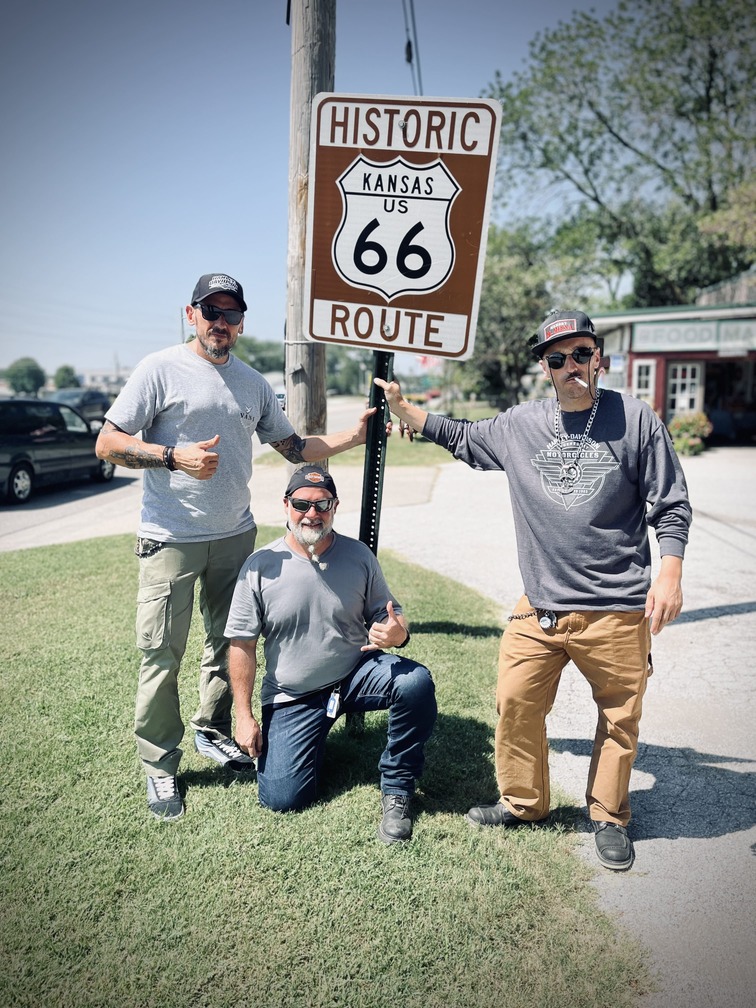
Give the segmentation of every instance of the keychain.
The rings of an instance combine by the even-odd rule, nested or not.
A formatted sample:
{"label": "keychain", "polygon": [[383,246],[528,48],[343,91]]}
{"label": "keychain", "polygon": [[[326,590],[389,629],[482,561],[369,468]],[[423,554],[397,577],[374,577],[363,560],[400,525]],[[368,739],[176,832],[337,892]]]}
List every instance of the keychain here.
{"label": "keychain", "polygon": [[550,610],[537,610],[538,620],[540,627],[545,630],[556,628],[557,620],[555,613]]}
{"label": "keychain", "polygon": [[326,711],[328,717],[334,719],[337,717],[339,712],[341,703],[340,692],[340,688],[338,685],[330,695],[328,701]]}

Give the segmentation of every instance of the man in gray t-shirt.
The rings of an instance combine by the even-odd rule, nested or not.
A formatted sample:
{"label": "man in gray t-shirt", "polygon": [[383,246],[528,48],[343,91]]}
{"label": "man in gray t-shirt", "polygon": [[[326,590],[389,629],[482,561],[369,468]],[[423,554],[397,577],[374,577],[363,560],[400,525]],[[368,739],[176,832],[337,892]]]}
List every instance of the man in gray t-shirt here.
{"label": "man in gray t-shirt", "polygon": [[184,725],[179,711],[178,674],[188,637],[196,582],[200,583],[199,602],[205,628],[205,645],[200,671],[200,706],[191,721],[197,751],[232,770],[249,773],[254,763],[234,742],[231,729],[231,700],[227,670],[228,643],[223,632],[238,570],[254,548],[256,528],[250,505],[253,433],[293,463],[322,459],[364,443],[370,410],[363,413],[355,430],[305,438],[298,437],[265,379],[230,352],[242,331],[246,305],[240,283],[224,273],[204,274],[196,285],[185,315],[197,333],[193,341],[150,354],[138,365],[109,411],[97,443],[97,456],[131,469],[144,469],[143,498],[136,551],[140,561],[136,630],[142,657],[136,705],[135,728],[138,752],[147,775],[148,806],[162,820],[177,819],[184,810],[177,779]]}
{"label": "man in gray t-shirt", "polygon": [[[423,665],[385,650],[405,647],[410,637],[401,607],[390,592],[376,558],[364,543],[336,534],[332,524],[339,503],[333,478],[318,466],[307,466],[293,473],[283,499],[288,531],[285,536],[251,555],[238,576],[225,633],[231,639],[229,670],[236,709],[237,740],[243,751],[258,758],[259,801],[265,807],[279,811],[300,809],[315,800],[327,734],[340,713],[389,709],[387,745],[380,759],[382,814],[377,836],[387,844],[411,838],[410,799],[423,766],[424,748],[436,719],[435,691],[431,675]],[[266,670],[261,689],[262,723],[251,712],[257,666],[256,645],[263,638]]]}

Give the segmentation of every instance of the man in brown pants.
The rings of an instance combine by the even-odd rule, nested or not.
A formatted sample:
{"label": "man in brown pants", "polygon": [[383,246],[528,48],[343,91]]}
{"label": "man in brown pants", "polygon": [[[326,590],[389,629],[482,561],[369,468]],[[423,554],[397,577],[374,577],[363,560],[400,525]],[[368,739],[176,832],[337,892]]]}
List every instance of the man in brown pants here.
{"label": "man in brown pants", "polygon": [[[470,808],[466,819],[479,826],[512,827],[545,819],[549,812],[549,770],[545,721],[555,698],[562,669],[571,659],[590,684],[599,713],[586,796],[601,865],[620,871],[631,867],[635,853],[628,832],[630,775],[637,749],[643,695],[650,670],[650,638],[680,614],[682,563],[691,517],[684,476],[665,427],[648,405],[630,396],[596,387],[602,352],[591,321],[582,311],[559,311],[546,318],[528,345],[555,389],[556,397],[522,403],[492,418],[472,423],[429,414],[404,400],[398,383],[374,379],[384,389],[391,413],[475,469],[507,471],[525,594],[515,608],[501,643],[497,696],[496,767],[500,801]],[[648,525],[654,528],[661,558],[659,574],[652,583]]]}

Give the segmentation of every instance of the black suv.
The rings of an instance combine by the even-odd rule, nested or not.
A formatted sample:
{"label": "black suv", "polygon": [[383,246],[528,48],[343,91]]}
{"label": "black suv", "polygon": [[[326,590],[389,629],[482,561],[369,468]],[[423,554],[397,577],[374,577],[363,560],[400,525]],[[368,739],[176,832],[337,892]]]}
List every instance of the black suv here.
{"label": "black suv", "polygon": [[10,399],[0,401],[0,491],[13,503],[24,503],[31,498],[35,486],[64,482],[87,476],[103,483],[112,479],[115,467],[112,463],[97,459],[95,452],[97,433],[81,415],[68,406],[49,401],[33,399]]}
{"label": "black suv", "polygon": [[112,404],[109,395],[99,390],[73,387],[58,389],[46,394],[45,399],[49,401],[63,403],[73,408],[88,421],[96,420],[103,421],[106,412]]}

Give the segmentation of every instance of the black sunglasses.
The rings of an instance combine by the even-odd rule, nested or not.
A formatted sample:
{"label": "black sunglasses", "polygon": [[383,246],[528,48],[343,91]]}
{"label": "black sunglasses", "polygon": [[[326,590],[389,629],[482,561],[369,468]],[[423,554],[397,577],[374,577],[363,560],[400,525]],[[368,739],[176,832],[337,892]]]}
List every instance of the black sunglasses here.
{"label": "black sunglasses", "polygon": [[222,309],[200,302],[194,304],[193,307],[199,307],[204,320],[212,322],[216,321],[222,316],[228,325],[233,326],[239,325],[243,318],[244,314],[241,310],[227,309]]}
{"label": "black sunglasses", "polygon": [[586,364],[592,357],[595,351],[596,347],[577,347],[570,354],[566,354],[562,352],[554,352],[546,356],[545,359],[551,369],[561,369],[564,365],[569,355],[577,364]]}
{"label": "black sunglasses", "polygon": [[312,501],[296,498],[289,496],[288,501],[295,510],[302,513],[306,513],[309,509],[314,507],[316,511],[321,513],[331,511],[336,502],[336,498],[331,498]]}

